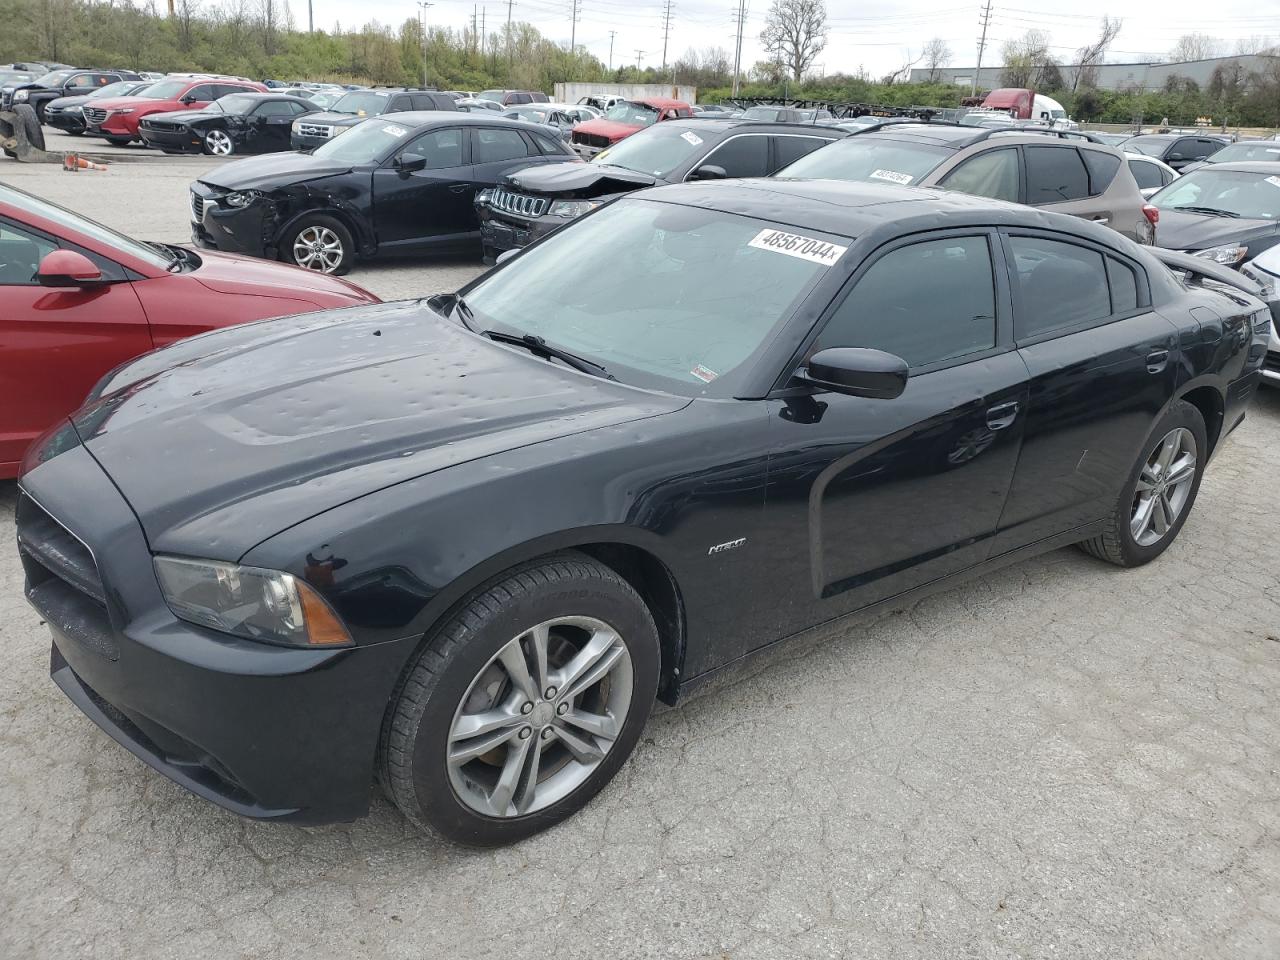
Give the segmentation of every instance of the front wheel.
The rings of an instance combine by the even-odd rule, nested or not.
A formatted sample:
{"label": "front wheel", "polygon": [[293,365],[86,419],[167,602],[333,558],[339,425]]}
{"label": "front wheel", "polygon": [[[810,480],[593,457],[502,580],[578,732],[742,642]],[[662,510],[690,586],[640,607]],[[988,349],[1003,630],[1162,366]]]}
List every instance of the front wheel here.
{"label": "front wheel", "polygon": [[214,156],[231,156],[235,151],[235,146],[233,140],[225,130],[214,128],[204,134],[203,143],[205,153]]}
{"label": "front wheel", "polygon": [[517,568],[479,590],[425,644],[399,684],[384,724],[379,763],[382,784],[398,807],[419,828],[462,844],[489,846],[517,841],[558,823],[577,811],[609,782],[633,750],[656,696],[660,657],[657,633],[651,614],[635,590],[608,567],[579,554],[559,554]]}
{"label": "front wheel", "polygon": [[352,236],[344,224],[330,216],[317,214],[304,217],[288,231],[280,246],[280,252],[283,259],[303,268],[329,274],[341,275],[347,273],[354,260],[354,244]]}
{"label": "front wheel", "polygon": [[1208,455],[1207,434],[1203,417],[1196,407],[1184,401],[1175,401],[1153,429],[1101,535],[1079,544],[1085,551],[1101,559],[1126,567],[1139,566],[1157,558],[1177,537],[1195,501]]}

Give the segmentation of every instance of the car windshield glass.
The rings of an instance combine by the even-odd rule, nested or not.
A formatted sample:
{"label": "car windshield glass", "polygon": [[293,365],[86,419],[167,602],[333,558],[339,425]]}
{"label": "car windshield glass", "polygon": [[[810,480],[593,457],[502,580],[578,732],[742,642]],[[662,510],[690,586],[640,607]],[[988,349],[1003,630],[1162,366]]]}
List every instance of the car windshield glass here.
{"label": "car windshield glass", "polygon": [[548,111],[544,110],[532,109],[525,108],[513,111],[510,115],[517,119],[521,119],[532,122],[543,123],[547,123]]}
{"label": "car windshield glass", "polygon": [[1273,162],[1280,161],[1280,142],[1272,141],[1263,141],[1259,142],[1246,142],[1227,145],[1217,152],[1205,158],[1205,162],[1211,164],[1226,162],[1253,161],[1266,161]]}
{"label": "car windshield glass", "polygon": [[0,82],[17,84],[31,82],[34,78],[31,74],[12,71],[0,71]]}
{"label": "car windshield glass", "polygon": [[77,71],[71,70],[60,70],[48,73],[40,77],[35,81],[38,85],[48,87],[60,86],[62,83]]}
{"label": "car windshield glass", "polygon": [[[464,293],[474,330],[500,329],[520,335],[530,334],[603,366],[619,380],[692,396],[712,391],[723,397],[745,372],[747,360],[768,341],[823,272],[843,253],[847,241],[787,226],[785,234],[769,222],[709,209],[625,198],[602,209],[523,253],[517,261],[484,277]],[[574,284],[565,285],[562,266],[574,263]]]}
{"label": "car windshield glass", "polygon": [[337,101],[341,95],[334,93],[313,93],[309,95],[310,101],[317,106],[323,108],[331,108]]}
{"label": "car windshield glass", "polygon": [[355,125],[348,133],[328,141],[315,149],[312,156],[336,162],[354,164],[366,164],[376,162],[408,133],[407,128],[389,120],[370,120]]}
{"label": "car windshield glass", "polygon": [[0,200],[22,211],[75,231],[159,268],[168,268],[171,262],[170,258],[150,246],[130,238],[56,205],[0,184]]}
{"label": "car windshield glass", "polygon": [[137,81],[118,81],[106,85],[95,90],[86,96],[90,99],[95,99],[113,96],[122,96],[126,95],[130,88],[136,85]]}
{"label": "car windshield glass", "polygon": [[147,89],[145,96],[149,99],[171,99],[175,98],[190,85],[190,81],[184,80],[167,80],[158,82]]}
{"label": "car windshield glass", "polygon": [[649,126],[656,122],[659,112],[656,108],[645,104],[623,101],[610,108],[605,115],[605,119],[630,125]]}
{"label": "car windshield glass", "polygon": [[502,90],[486,90],[479,93],[476,99],[487,100],[493,101],[499,103],[503,101],[506,91]]}
{"label": "car windshield glass", "polygon": [[697,154],[708,152],[709,146],[704,137],[688,129],[676,130],[672,125],[664,123],[625,139],[598,155],[592,162],[620,167],[663,179]]}
{"label": "car windshield glass", "polygon": [[948,148],[881,137],[873,132],[842,140],[808,154],[778,172],[776,176],[790,178],[817,178],[872,182],[879,181],[902,184],[909,184],[920,180],[952,154]]}
{"label": "car windshield glass", "polygon": [[1151,198],[1151,203],[1162,209],[1198,208],[1202,210],[1219,210],[1242,218],[1280,220],[1280,175],[1239,171],[1230,171],[1206,167],[1187,174],[1170,184]]}
{"label": "car windshield glass", "polygon": [[746,110],[743,114],[743,119],[749,119],[771,121],[776,120],[780,112],[778,108],[757,107],[753,107]]}
{"label": "car windshield glass", "polygon": [[1171,141],[1163,137],[1147,136],[1132,137],[1125,141],[1125,150],[1140,153],[1148,156],[1159,157],[1167,150]]}
{"label": "car windshield glass", "polygon": [[331,108],[334,112],[346,113],[361,116],[374,116],[384,112],[388,99],[387,95],[366,91],[359,91],[346,94],[336,101]]}
{"label": "car windshield glass", "polygon": [[252,110],[257,101],[251,96],[241,94],[225,96],[214,102],[211,106],[229,114],[244,114]]}

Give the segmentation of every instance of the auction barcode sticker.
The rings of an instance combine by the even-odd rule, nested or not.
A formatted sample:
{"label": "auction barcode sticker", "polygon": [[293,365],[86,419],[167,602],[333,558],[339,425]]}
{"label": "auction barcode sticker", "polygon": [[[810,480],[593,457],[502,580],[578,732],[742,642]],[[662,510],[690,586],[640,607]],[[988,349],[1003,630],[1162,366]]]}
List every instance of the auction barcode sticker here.
{"label": "auction barcode sticker", "polygon": [[771,229],[766,229],[761,231],[749,242],[748,246],[780,253],[828,266],[834,264],[846,252],[847,247],[812,238]]}
{"label": "auction barcode sticker", "polygon": [[877,169],[870,174],[871,178],[889,181],[902,185],[907,185],[911,183],[914,178],[912,175],[890,170]]}
{"label": "auction barcode sticker", "polygon": [[1274,186],[1280,187],[1280,176],[1270,176],[1265,178],[1265,182],[1266,182]]}

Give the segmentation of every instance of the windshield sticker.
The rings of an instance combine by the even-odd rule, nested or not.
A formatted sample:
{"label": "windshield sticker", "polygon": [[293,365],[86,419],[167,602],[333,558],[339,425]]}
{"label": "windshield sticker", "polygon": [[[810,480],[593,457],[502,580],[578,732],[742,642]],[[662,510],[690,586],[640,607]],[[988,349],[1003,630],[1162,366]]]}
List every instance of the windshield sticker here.
{"label": "windshield sticker", "polygon": [[1265,178],[1265,182],[1274,185],[1272,186],[1280,187],[1280,176],[1270,176]]}
{"label": "windshield sticker", "polygon": [[799,235],[790,234],[779,230],[766,229],[761,231],[749,242],[748,246],[780,253],[828,266],[834,264],[846,252],[847,247]]}
{"label": "windshield sticker", "polygon": [[703,143],[703,139],[691,131],[686,131],[680,135],[682,139],[694,146],[697,146]]}
{"label": "windshield sticker", "polygon": [[397,125],[389,124],[382,128],[382,132],[386,134],[398,137],[404,135],[407,131],[403,128]]}
{"label": "windshield sticker", "polygon": [[700,363],[690,371],[691,375],[705,383],[710,383],[718,378],[718,374]]}
{"label": "windshield sticker", "polygon": [[890,170],[877,169],[870,174],[870,178],[883,180],[896,183],[902,185],[907,185],[911,183],[914,178],[912,175]]}

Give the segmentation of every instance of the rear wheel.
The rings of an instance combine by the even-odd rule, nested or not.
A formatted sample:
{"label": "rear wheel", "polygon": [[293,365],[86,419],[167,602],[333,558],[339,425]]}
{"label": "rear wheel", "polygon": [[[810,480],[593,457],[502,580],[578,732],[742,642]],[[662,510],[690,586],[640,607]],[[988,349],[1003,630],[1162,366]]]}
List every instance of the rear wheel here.
{"label": "rear wheel", "polygon": [[354,260],[354,243],[348,228],[337,219],[327,215],[316,214],[304,217],[288,231],[280,246],[282,259],[304,268],[328,274],[342,275],[349,270]]}
{"label": "rear wheel", "polygon": [[1142,565],[1158,557],[1176,538],[1193,506],[1203,474],[1208,451],[1207,436],[1203,417],[1195,406],[1184,401],[1175,401],[1150,434],[1141,454],[1101,535],[1079,545],[1094,556],[1125,567]]}
{"label": "rear wheel", "polygon": [[231,156],[235,151],[234,141],[225,130],[215,128],[206,132],[203,139],[204,150],[206,154],[217,156]]}
{"label": "rear wheel", "polygon": [[659,644],[652,615],[634,589],[609,568],[578,554],[561,554],[519,567],[478,591],[427,641],[397,688],[384,726],[379,765],[384,789],[417,827],[464,844],[487,846],[513,842],[550,827],[578,810],[607,784],[632,752],[653,705],[659,672]]}

